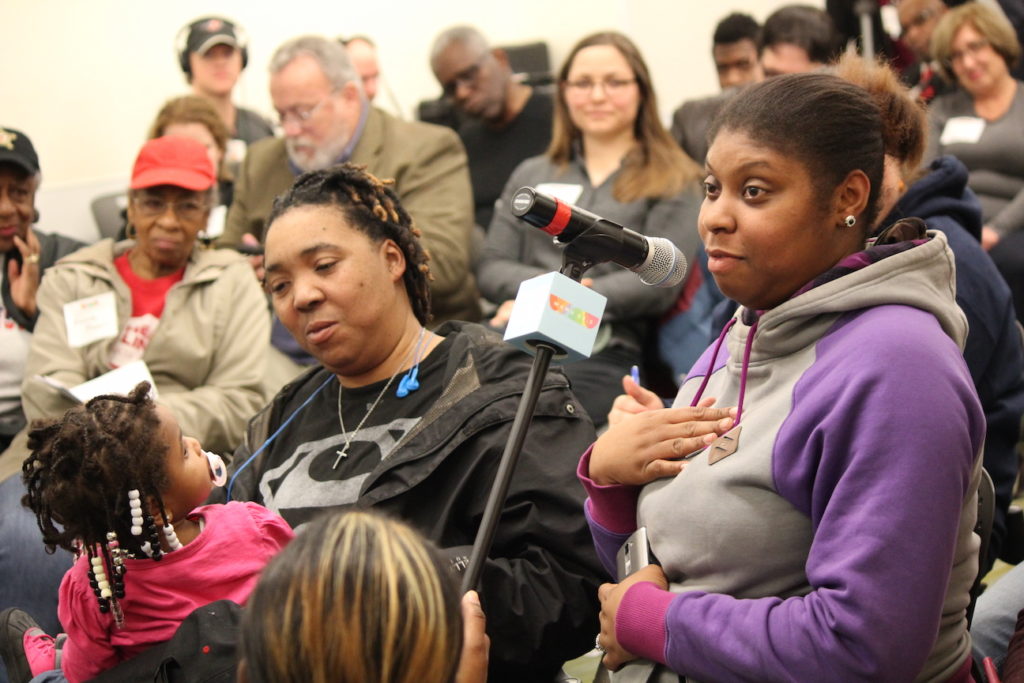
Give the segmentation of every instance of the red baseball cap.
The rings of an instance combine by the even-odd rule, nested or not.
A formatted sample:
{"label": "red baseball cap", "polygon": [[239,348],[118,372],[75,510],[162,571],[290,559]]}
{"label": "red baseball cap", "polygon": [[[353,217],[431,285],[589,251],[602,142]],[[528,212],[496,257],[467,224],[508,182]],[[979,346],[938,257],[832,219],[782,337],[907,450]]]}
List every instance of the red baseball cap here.
{"label": "red baseball cap", "polygon": [[137,156],[132,173],[130,189],[142,189],[162,185],[171,185],[194,191],[208,190],[216,181],[215,171],[204,146],[191,138],[172,136],[165,136],[147,141]]}

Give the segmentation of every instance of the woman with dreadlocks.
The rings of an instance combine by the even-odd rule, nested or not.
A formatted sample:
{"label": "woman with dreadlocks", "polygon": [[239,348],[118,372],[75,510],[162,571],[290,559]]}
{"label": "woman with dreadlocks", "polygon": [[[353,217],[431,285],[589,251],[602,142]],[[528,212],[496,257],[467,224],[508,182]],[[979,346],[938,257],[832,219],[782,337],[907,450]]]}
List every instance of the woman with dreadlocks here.
{"label": "woman with dreadlocks", "polygon": [[48,552],[60,547],[79,556],[62,581],[57,611],[68,638],[61,640],[59,666],[55,642],[24,617],[24,657],[4,655],[12,682],[58,667],[70,682],[86,680],[158,643],[169,640],[183,619],[198,607],[223,598],[244,604],[265,564],[294,536],[288,524],[255,503],[201,506],[216,483],[224,483],[224,466],[218,456],[206,453],[196,439],[184,435],[171,410],[148,398],[149,383],[140,383],[129,396],[103,395],[68,411],[61,419],[36,425],[28,436],[32,453],[22,467],[27,492],[22,502],[35,513]]}
{"label": "woman with dreadlocks", "polygon": [[[265,284],[278,317],[295,339],[321,363],[291,383],[250,424],[246,441],[234,457],[226,492],[231,499],[257,501],[283,516],[295,528],[325,509],[372,506],[404,520],[442,548],[446,563],[458,569],[466,564],[532,361],[480,325],[450,322],[433,332],[425,328],[430,316],[429,264],[411,219],[388,186],[356,166],[344,165],[305,174],[273,205],[265,240]],[[553,369],[545,379],[535,415],[501,515],[480,591],[491,640],[490,681],[551,681],[563,662],[590,649],[596,619],[597,564],[582,512],[583,489],[574,480],[573,449],[591,442],[595,434],[561,372]]]}

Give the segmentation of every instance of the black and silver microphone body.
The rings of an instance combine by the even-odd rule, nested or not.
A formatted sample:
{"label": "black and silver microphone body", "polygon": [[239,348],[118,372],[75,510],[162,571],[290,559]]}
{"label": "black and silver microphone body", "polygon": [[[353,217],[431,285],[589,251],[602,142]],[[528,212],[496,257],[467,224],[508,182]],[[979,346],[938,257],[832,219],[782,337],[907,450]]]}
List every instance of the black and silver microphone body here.
{"label": "black and silver microphone body", "polygon": [[644,284],[660,287],[672,287],[682,282],[686,272],[686,259],[670,240],[663,238],[645,236],[587,211],[529,187],[523,187],[512,196],[511,205],[512,214],[553,236],[560,244],[568,244],[585,235],[595,250],[601,254],[602,260],[613,262],[637,273]]}

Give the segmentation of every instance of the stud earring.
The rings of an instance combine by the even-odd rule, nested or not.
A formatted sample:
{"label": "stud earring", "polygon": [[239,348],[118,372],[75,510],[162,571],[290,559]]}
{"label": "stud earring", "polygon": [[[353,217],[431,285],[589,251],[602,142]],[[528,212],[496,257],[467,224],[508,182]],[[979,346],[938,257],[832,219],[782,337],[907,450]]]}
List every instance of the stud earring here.
{"label": "stud earring", "polygon": [[852,228],[856,224],[857,220],[853,215],[847,215],[844,221],[846,227]]}

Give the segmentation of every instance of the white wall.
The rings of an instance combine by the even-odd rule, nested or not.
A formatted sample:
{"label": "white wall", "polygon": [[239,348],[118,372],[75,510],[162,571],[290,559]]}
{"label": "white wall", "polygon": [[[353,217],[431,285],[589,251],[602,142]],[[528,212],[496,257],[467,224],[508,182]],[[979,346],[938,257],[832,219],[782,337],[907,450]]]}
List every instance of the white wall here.
{"label": "white wall", "polygon": [[684,99],[717,91],[717,83],[710,57],[711,32],[717,20],[734,9],[749,12],[761,21],[785,0],[728,0],[722,4],[690,0],[524,0],[496,3],[465,0],[366,2],[328,2],[304,0],[258,5],[244,0],[179,0],[173,3],[131,2],[124,0],[3,0],[5,35],[0,44],[3,91],[0,95],[0,125],[23,129],[37,145],[45,180],[40,192],[41,228],[93,239],[96,233],[88,211],[88,199],[123,184],[152,117],[166,98],[187,91],[172,47],[179,27],[204,14],[223,14],[243,24],[250,35],[250,61],[236,92],[238,103],[272,115],[265,68],[273,49],[285,39],[302,33],[343,34],[366,33],[378,43],[384,75],[408,116],[418,101],[440,93],[426,62],[431,41],[440,30],[457,23],[476,24],[497,44],[547,39],[556,66],[577,39],[595,30],[613,28],[625,32],[639,44],[653,73],[664,119]]}

